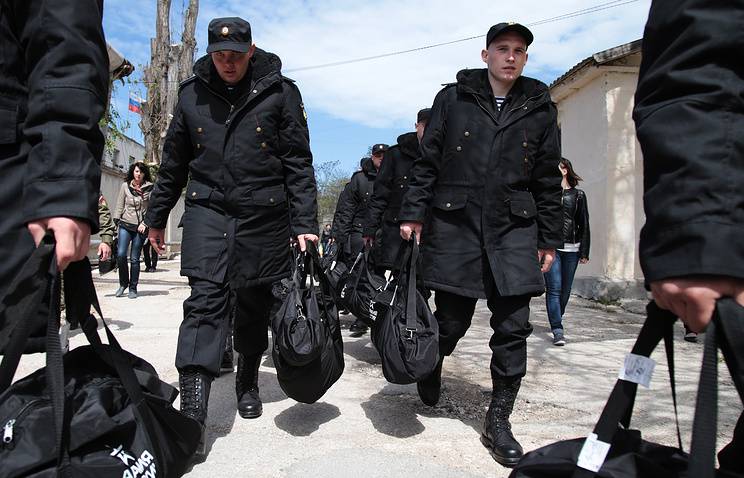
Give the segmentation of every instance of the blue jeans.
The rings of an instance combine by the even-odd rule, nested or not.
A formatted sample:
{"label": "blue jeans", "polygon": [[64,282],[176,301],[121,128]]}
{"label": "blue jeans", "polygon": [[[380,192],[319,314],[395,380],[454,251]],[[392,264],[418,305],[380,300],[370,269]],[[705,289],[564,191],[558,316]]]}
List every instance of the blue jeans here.
{"label": "blue jeans", "polygon": [[575,272],[579,262],[579,252],[570,252],[556,251],[556,256],[550,270],[544,274],[546,286],[546,306],[551,329],[553,333],[563,333],[562,317],[564,313],[569,299]]}
{"label": "blue jeans", "polygon": [[145,235],[138,233],[133,233],[120,226],[118,233],[118,242],[117,257],[122,258],[126,258],[128,254],[127,254],[131,241],[131,248],[130,263],[134,264],[135,263],[139,264],[141,254],[145,239]]}

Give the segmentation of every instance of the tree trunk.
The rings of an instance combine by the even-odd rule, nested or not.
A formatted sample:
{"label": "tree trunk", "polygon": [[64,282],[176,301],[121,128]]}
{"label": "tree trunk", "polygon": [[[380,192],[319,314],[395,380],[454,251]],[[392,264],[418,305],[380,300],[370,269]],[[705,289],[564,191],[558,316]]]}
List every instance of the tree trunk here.
{"label": "tree trunk", "polygon": [[144,70],[143,77],[147,90],[147,98],[142,107],[142,118],[140,124],[145,142],[145,158],[148,163],[159,164],[164,140],[176,102],[179,83],[191,75],[195,45],[194,35],[198,10],[198,0],[189,0],[189,6],[184,15],[184,29],[182,33],[182,44],[176,45],[171,44],[169,21],[171,0],[157,0],[156,37],[151,40],[151,62]]}

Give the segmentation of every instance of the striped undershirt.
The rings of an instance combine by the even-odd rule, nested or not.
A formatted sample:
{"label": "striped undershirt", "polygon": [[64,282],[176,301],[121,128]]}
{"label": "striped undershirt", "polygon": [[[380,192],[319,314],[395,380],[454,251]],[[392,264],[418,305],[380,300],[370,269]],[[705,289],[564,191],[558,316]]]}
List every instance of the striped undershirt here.
{"label": "striped undershirt", "polygon": [[496,106],[500,112],[503,102],[504,104],[505,98],[504,96],[495,96],[495,98]]}

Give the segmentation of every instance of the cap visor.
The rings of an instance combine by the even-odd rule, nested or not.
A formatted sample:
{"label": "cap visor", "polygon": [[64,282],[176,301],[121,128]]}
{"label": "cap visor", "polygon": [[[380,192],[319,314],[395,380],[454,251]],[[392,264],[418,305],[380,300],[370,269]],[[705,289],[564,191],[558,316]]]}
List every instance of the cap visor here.
{"label": "cap visor", "polygon": [[219,51],[226,51],[224,50],[234,51],[242,53],[247,53],[250,49],[251,45],[250,43],[236,42],[232,42],[226,41],[224,42],[218,42],[211,44],[207,47],[207,53],[211,53]]}

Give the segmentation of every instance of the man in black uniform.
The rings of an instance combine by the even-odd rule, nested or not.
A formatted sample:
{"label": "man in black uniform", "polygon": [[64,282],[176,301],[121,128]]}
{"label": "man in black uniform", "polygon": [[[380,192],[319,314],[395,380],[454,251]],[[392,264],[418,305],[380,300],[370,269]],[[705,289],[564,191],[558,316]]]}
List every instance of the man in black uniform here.
{"label": "man in black uniform", "polygon": [[[414,230],[422,245],[424,285],[435,291],[436,314],[440,329],[440,353],[443,357],[452,353],[458,341],[469,328],[477,300],[487,298],[493,332],[489,345],[492,351],[491,370],[493,389],[481,439],[497,462],[505,466],[514,466],[522,455],[522,448],[512,434],[509,419],[526,369],[527,339],[532,330],[529,320],[529,298],[544,293],[543,273],[549,269],[556,247],[561,245],[561,178],[558,166],[560,158],[556,109],[551,100],[547,86],[541,82],[521,75],[527,60],[527,49],[534,36],[524,25],[500,22],[489,30],[481,56],[488,68],[459,71],[456,83],[445,87],[435,98],[430,119],[421,143],[422,155],[414,164],[411,181],[399,214],[401,235],[407,240]],[[423,403],[433,405],[438,401],[441,382],[441,362],[432,375],[417,385]]]}
{"label": "man in black uniform", "polygon": [[[407,189],[412,167],[415,160],[419,155],[419,146],[431,112],[430,107],[418,111],[415,132],[410,132],[399,136],[396,145],[390,147],[382,164],[374,184],[374,191],[366,214],[363,230],[365,246],[370,247],[375,246],[374,257],[376,268],[393,269],[402,242],[400,236],[398,217],[402,199]],[[378,229],[380,232],[379,241],[375,243]]]}
{"label": "man in black uniform", "polygon": [[[354,173],[341,196],[337,207],[338,213],[338,224],[335,228],[336,238],[344,249],[344,256],[348,266],[351,267],[357,256],[364,249],[363,232],[363,222],[366,215],[369,202],[373,192],[374,183],[388,148],[387,144],[374,144],[371,149],[371,158],[364,158],[361,162],[361,170]],[[352,336],[361,336],[367,331],[368,326],[358,318],[349,328]]]}
{"label": "man in black uniform", "polygon": [[[653,1],[643,39],[643,55],[633,115],[644,157],[644,208],[647,218],[640,237],[640,262],[656,304],[675,313],[692,332],[702,332],[710,322],[717,298],[731,297],[740,305],[735,320],[744,320],[744,194],[741,189],[744,182],[744,96],[744,65],[740,57],[744,48],[744,0],[683,0],[676,2]],[[744,417],[742,413],[734,431],[734,439],[717,455],[721,470],[744,476]]]}
{"label": "man in black uniform", "polygon": [[47,230],[53,230],[57,242],[56,253],[59,268],[63,269],[71,262],[84,258],[88,251],[90,234],[98,231],[98,206],[100,178],[100,163],[104,142],[98,123],[105,109],[108,84],[108,59],[102,25],[102,0],[61,0],[53,2],[38,0],[1,0],[0,5],[0,151],[0,202],[3,208],[0,221],[0,297],[4,296],[13,277],[28,258]]}
{"label": "man in black uniform", "polygon": [[235,297],[234,346],[239,355],[236,382],[239,415],[244,418],[256,418],[262,413],[257,380],[262,354],[268,345],[267,332],[270,310],[275,302],[270,286],[290,274],[290,237],[296,238],[304,250],[306,240],[317,242],[316,189],[305,113],[298,88],[280,73],[281,61],[277,56],[257,48],[252,42],[250,23],[240,18],[216,18],[209,23],[207,54],[194,64],[194,76],[183,83],[164,146],[162,164],[146,217],[151,242],[164,249],[164,229],[168,214],[186,186],[186,208],[182,220],[182,275],[188,276],[192,294],[184,303],[184,318],[180,330],[176,360],[181,391],[181,410],[205,424],[211,380],[217,375],[228,327],[231,289]]}

